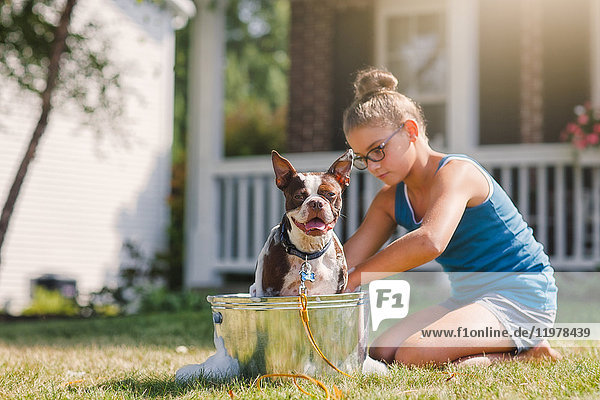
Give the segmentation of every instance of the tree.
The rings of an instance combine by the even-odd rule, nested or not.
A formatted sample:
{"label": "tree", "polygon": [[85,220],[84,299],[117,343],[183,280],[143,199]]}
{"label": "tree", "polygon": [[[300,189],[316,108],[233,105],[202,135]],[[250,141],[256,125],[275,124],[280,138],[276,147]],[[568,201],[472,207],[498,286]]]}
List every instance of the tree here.
{"label": "tree", "polygon": [[[0,76],[15,82],[23,89],[39,95],[41,102],[41,109],[39,118],[17,172],[0,215],[0,266],[2,248],[17,199],[29,167],[35,156],[40,140],[46,129],[52,109],[57,104],[72,102],[88,117],[86,123],[90,126],[99,126],[98,121],[108,122],[113,121],[112,126],[122,112],[123,99],[121,95],[118,68],[106,57],[107,41],[101,39],[98,26],[89,22],[79,32],[73,31],[70,23],[77,0],[25,0],[6,3],[0,7]],[[94,43],[89,38],[97,38]]]}

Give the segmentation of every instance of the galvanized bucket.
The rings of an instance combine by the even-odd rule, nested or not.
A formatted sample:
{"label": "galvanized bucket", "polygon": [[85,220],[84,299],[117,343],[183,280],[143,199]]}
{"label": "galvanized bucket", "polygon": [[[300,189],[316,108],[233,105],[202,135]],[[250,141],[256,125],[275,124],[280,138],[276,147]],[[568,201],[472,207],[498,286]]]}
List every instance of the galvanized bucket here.
{"label": "galvanized bucket", "polygon": [[[267,297],[259,298],[251,297],[247,294],[231,294],[206,297],[212,306],[215,335],[222,338],[228,354],[239,362],[241,374],[245,376],[256,376],[269,373],[286,373],[327,374],[336,373],[314,350],[307,337],[299,312],[301,308],[298,297]],[[366,292],[355,293],[309,296],[307,305],[310,328],[318,345],[327,358],[342,371],[349,372],[360,370],[366,355],[367,332],[366,317]]]}

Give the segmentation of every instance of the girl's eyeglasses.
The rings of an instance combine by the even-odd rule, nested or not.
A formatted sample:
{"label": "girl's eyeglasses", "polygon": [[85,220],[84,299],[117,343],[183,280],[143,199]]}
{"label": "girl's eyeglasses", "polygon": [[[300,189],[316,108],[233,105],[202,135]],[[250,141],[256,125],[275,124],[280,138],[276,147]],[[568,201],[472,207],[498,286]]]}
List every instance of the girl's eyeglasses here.
{"label": "girl's eyeglasses", "polygon": [[361,170],[365,170],[368,166],[368,161],[378,162],[383,160],[385,158],[385,154],[384,149],[387,144],[391,138],[403,129],[405,123],[402,123],[398,129],[397,129],[387,138],[380,144],[374,148],[368,151],[365,156],[355,156],[353,160],[353,164],[357,169]]}

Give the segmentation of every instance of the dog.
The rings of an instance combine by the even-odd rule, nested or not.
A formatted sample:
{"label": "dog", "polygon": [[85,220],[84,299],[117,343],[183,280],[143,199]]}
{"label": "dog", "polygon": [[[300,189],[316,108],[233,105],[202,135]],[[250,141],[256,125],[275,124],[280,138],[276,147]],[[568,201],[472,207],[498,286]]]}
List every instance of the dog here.
{"label": "dog", "polygon": [[274,227],[258,257],[255,273],[255,282],[250,288],[250,296],[255,297],[294,296],[302,292],[307,295],[319,295],[341,293],[346,287],[348,276],[347,265],[342,246],[333,229],[340,216],[343,192],[349,184],[353,160],[352,150],[348,150],[337,159],[326,172],[313,172],[303,173],[297,172],[290,162],[272,150],[272,161],[276,179],[275,184],[285,195],[285,213],[280,224]]}

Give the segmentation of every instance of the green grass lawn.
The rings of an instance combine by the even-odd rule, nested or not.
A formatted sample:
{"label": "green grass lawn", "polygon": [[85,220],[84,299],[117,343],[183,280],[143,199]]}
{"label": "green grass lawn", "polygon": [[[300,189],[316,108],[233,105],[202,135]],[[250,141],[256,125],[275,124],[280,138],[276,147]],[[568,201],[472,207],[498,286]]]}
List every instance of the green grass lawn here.
{"label": "green grass lawn", "polygon": [[[262,393],[252,385],[252,381],[243,379],[227,382],[199,381],[190,385],[178,385],[174,379],[175,371],[183,365],[202,362],[214,352],[210,309],[196,312],[173,313],[100,319],[11,322],[0,322],[0,398],[33,399],[232,399],[290,399],[307,398],[288,380],[265,382]],[[505,362],[486,367],[469,367],[417,368],[393,367],[389,376],[357,376],[353,379],[336,376],[324,377],[323,381],[330,387],[333,383],[343,391],[347,399],[386,399],[409,398],[430,399],[498,398],[503,399],[600,398],[600,356],[598,348],[563,348],[564,359],[557,362]],[[183,344],[190,350],[186,353],[178,353],[175,348]],[[306,388],[320,394],[318,390],[305,383]]]}

